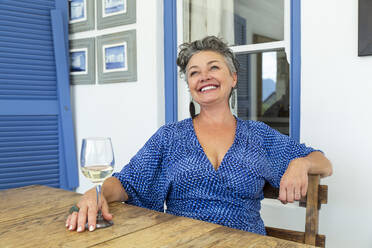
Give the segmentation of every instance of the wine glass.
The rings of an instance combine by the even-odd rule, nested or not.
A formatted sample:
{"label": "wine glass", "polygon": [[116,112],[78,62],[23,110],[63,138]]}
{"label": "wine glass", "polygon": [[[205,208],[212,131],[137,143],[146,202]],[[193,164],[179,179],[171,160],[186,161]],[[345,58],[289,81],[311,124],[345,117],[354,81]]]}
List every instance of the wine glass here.
{"label": "wine glass", "polygon": [[102,228],[107,227],[113,225],[113,221],[108,221],[103,218],[101,210],[101,203],[100,199],[101,195],[101,186],[104,180],[112,174],[114,167],[114,157],[111,139],[107,137],[95,137],[93,138],[87,138],[83,139],[82,143],[81,154],[81,162],[80,166],[81,168],[82,174],[96,185],[97,203],[98,210],[97,217],[96,228]]}

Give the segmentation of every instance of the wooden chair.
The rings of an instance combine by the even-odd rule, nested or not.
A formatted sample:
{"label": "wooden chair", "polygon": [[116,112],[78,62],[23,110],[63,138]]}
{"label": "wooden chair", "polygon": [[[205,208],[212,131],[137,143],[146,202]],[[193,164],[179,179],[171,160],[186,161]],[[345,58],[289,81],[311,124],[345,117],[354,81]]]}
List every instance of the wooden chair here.
{"label": "wooden chair", "polygon": [[[320,175],[309,175],[309,179],[307,196],[300,200],[300,207],[306,207],[306,217],[305,232],[302,232],[270,227],[265,227],[268,236],[270,236],[278,238],[297,242],[305,244],[313,245],[319,247],[325,247],[325,235],[319,235],[318,232],[319,212],[321,205],[327,203],[328,185],[320,185]],[[277,199],[279,195],[279,189],[272,187],[270,184],[266,183],[264,190],[264,198]]]}

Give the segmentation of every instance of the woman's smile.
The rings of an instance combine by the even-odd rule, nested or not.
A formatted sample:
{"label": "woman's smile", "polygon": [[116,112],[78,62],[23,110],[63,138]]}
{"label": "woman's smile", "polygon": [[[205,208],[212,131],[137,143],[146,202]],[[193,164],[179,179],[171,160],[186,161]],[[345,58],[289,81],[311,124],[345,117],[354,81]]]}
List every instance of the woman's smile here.
{"label": "woman's smile", "polygon": [[203,107],[203,105],[208,105],[218,102],[224,102],[228,103],[229,96],[232,89],[236,83],[236,73],[231,73],[223,56],[217,52],[209,51],[203,51],[193,55],[190,60],[187,66],[187,71],[188,85],[193,99]]}
{"label": "woman's smile", "polygon": [[213,91],[219,87],[218,85],[208,84],[209,85],[205,85],[200,88],[199,91],[203,93],[207,93]]}

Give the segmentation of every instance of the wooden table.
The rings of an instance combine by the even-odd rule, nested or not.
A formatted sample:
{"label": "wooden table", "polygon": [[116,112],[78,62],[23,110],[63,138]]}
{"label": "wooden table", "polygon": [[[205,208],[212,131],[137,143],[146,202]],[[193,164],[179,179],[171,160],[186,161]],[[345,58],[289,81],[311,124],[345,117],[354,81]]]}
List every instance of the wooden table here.
{"label": "wooden table", "polygon": [[134,247],[139,248],[168,247],[219,247],[223,248],[234,247],[258,247],[262,248],[271,247],[313,247],[310,246],[246,232],[218,225],[183,217],[179,217],[121,203],[110,203],[110,211],[114,216],[114,226],[92,232],[86,231],[82,233],[68,231],[65,226],[65,221],[69,207],[78,201],[81,195],[73,192],[42,186],[35,186],[26,187],[0,191],[0,248],[15,247],[72,247],[76,248],[89,247]]}

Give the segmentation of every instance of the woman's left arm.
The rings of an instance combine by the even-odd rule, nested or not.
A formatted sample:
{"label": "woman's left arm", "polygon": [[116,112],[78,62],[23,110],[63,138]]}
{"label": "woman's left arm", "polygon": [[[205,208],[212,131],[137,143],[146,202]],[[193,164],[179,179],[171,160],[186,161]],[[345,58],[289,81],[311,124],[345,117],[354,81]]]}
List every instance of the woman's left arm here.
{"label": "woman's left arm", "polygon": [[304,157],[294,159],[289,163],[288,167],[280,181],[279,200],[283,203],[292,202],[295,200],[299,200],[306,195],[307,191],[308,183],[308,174],[318,174],[322,177],[326,177],[332,175],[332,166],[329,160],[319,151],[315,151]]}

